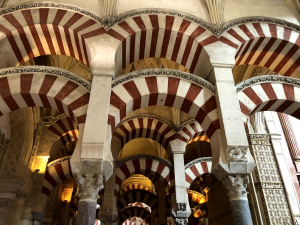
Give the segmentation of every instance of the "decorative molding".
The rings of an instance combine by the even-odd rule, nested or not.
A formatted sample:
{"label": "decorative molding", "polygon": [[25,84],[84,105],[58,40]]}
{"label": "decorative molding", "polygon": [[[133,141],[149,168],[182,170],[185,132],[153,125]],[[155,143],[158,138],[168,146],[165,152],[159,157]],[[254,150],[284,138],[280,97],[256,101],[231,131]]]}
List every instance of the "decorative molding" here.
{"label": "decorative molding", "polygon": [[107,30],[108,30],[113,26],[131,17],[143,15],[148,14],[160,14],[180,17],[184,19],[192,22],[197,24],[202,27],[210,31],[217,37],[219,37],[225,32],[231,28],[238,25],[248,23],[269,23],[289,28],[297,32],[300,32],[300,26],[284,20],[265,17],[260,16],[258,17],[245,17],[230,21],[222,25],[217,24],[213,25],[210,23],[205,21],[198,17],[189,14],[174,10],[166,9],[153,8],[149,9],[141,9],[129,11],[113,17],[109,16],[101,16],[90,10],[71,5],[58,3],[43,2],[41,3],[25,3],[11,6],[4,8],[0,11],[0,16],[3,16],[7,14],[22,10],[38,8],[46,8],[63,9],[73,11],[84,15],[96,21],[101,25]]}
{"label": "decorative molding", "polygon": [[101,24],[102,18],[101,16],[87,9],[82,8],[72,5],[65,4],[59,3],[45,2],[41,2],[43,3],[25,3],[14,5],[4,8],[1,10],[0,11],[0,16],[3,16],[7,14],[22,10],[38,8],[47,8],[62,9],[74,11],[78,13],[82,14],[91,18],[95,20],[99,23]]}
{"label": "decorative molding", "polygon": [[198,158],[192,161],[185,165],[185,170],[198,163],[205,162],[212,162],[212,157],[200,157],[202,158]]}
{"label": "decorative molding", "polygon": [[56,116],[46,116],[44,117],[45,121],[44,122],[44,126],[50,126],[54,124],[55,122],[59,120],[68,117],[66,116],[68,115],[62,114],[59,115],[55,117]]}
{"label": "decorative molding", "polygon": [[186,211],[187,207],[187,204],[185,203],[177,203],[177,207],[179,211]]}
{"label": "decorative molding", "polygon": [[261,23],[274,24],[280,26],[286,27],[291,29],[297,32],[300,32],[300,26],[284,20],[267,17],[259,16],[255,16],[253,17],[247,17],[241,18],[234,20],[228,22],[222,25],[220,30],[213,30],[212,32],[218,37],[219,37],[225,32],[235,26],[248,23]]}
{"label": "decorative molding", "polygon": [[66,161],[70,160],[71,156],[66,156],[68,157],[64,157],[53,161],[47,164],[47,170],[52,167],[56,165],[65,161]]}
{"label": "decorative molding", "polygon": [[247,196],[248,193],[246,189],[249,182],[249,176],[235,175],[237,176],[229,176],[223,179],[222,182],[225,187],[228,191],[228,193],[230,201],[243,200],[248,201]]}
{"label": "decorative molding", "polygon": [[160,157],[152,155],[140,154],[139,155],[135,155],[127,157],[116,163],[116,168],[117,168],[124,164],[128,161],[132,161],[131,160],[143,158],[148,159],[153,159],[158,161],[164,164],[169,167],[169,168],[173,170],[173,165],[168,161]]}
{"label": "decorative molding", "polygon": [[238,93],[251,86],[259,84],[272,82],[273,83],[279,83],[292,85],[300,87],[300,79],[288,77],[277,75],[265,75],[261,76],[257,76],[252,78],[250,78],[237,84],[236,87],[236,92]]}
{"label": "decorative molding", "polygon": [[230,162],[247,162],[248,160],[248,154],[249,147],[234,147],[234,148],[227,150],[227,160]]}
{"label": "decorative molding", "polygon": [[64,77],[80,85],[86,89],[90,92],[91,90],[91,83],[84,78],[78,75],[68,71],[59,68],[44,66],[26,66],[22,67],[12,67],[0,70],[0,76],[7,76],[11,74],[30,73],[45,73],[58,76]]}
{"label": "decorative molding", "polygon": [[212,93],[215,94],[215,86],[210,83],[202,78],[195,75],[184,72],[178,71],[179,70],[164,69],[158,68],[160,69],[148,69],[136,71],[129,73],[126,75],[121,76],[113,80],[112,85],[112,89],[118,85],[122,84],[127,82],[141,77],[156,76],[166,76],[173,77],[181,79],[186,80],[193,83],[206,89]]}
{"label": "decorative molding", "polygon": [[157,116],[150,115],[146,114],[140,114],[140,115],[129,117],[119,122],[120,123],[116,126],[115,130],[121,125],[126,122],[136,118],[146,118],[155,119],[160,121],[166,124],[172,128],[173,130],[177,130],[176,129],[173,124],[161,117]]}

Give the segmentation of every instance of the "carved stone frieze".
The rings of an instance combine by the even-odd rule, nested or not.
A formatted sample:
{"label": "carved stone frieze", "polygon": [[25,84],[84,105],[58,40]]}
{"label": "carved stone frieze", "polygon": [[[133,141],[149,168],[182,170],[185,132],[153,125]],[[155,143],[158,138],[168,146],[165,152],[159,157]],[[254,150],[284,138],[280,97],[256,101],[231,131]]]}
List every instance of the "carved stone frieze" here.
{"label": "carved stone frieze", "polygon": [[229,194],[230,201],[241,200],[247,200],[247,195],[248,193],[246,189],[249,182],[249,177],[247,176],[237,175],[235,176],[229,176],[222,180],[222,182],[225,187],[228,191],[228,196]]}
{"label": "carved stone frieze", "polygon": [[135,159],[144,158],[149,159],[153,159],[158,161],[164,164],[170,168],[173,169],[173,165],[171,163],[164,159],[160,157],[152,155],[140,154],[139,155],[135,155],[127,157],[116,163],[116,168],[119,167],[128,161]]}
{"label": "carved stone frieze", "polygon": [[212,157],[200,157],[202,158],[198,158],[192,161],[185,165],[185,170],[198,163],[205,162],[212,162]]}
{"label": "carved stone frieze", "polygon": [[209,90],[210,92],[214,94],[215,92],[215,86],[210,83],[202,78],[195,75],[180,71],[176,70],[166,69],[147,69],[143,70],[135,71],[119,77],[113,80],[112,84],[112,88],[116,87],[118,85],[125,83],[129,81],[140,77],[155,76],[169,76],[187,80]]}
{"label": "carved stone frieze", "polygon": [[259,76],[253,77],[241,82],[236,85],[236,91],[237,93],[253,85],[259,84],[272,82],[273,83],[277,83],[288,84],[300,87],[300,80],[295,78],[288,77],[277,75],[265,75],[263,76]]}
{"label": "carved stone frieze", "polygon": [[0,76],[8,76],[12,74],[29,73],[43,73],[52,74],[57,76],[61,76],[71,80],[80,85],[89,91],[91,90],[91,85],[89,81],[88,81],[84,78],[78,75],[62,69],[53,67],[43,66],[27,66],[23,67],[14,67],[3,69],[0,70]]}
{"label": "carved stone frieze", "polygon": [[103,181],[103,174],[95,174],[97,175],[91,174],[86,174],[84,175],[76,175],[75,178],[79,187],[79,191],[78,196],[81,202],[82,201],[97,201],[97,200],[99,197],[98,193],[100,192],[98,191],[104,188]]}
{"label": "carved stone frieze", "polygon": [[248,160],[248,153],[249,147],[237,147],[227,150],[227,160],[230,162],[247,162]]}
{"label": "carved stone frieze", "polygon": [[281,179],[280,174],[273,151],[273,148],[271,142],[271,135],[267,134],[249,134],[250,149],[257,166],[252,172],[253,180],[261,211],[264,224],[273,225],[279,225],[292,224],[289,208],[286,197],[283,184]]}

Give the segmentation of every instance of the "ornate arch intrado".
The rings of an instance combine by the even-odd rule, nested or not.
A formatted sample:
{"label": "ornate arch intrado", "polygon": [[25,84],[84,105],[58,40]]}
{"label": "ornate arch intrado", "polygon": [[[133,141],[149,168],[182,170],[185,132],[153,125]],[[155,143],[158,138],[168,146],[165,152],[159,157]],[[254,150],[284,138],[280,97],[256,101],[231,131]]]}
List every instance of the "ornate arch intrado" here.
{"label": "ornate arch intrado", "polygon": [[159,105],[176,108],[193,116],[205,131],[209,139],[213,138],[216,131],[220,128],[214,91],[214,87],[206,81],[200,78],[190,74],[171,70],[147,70],[134,72],[116,79],[113,81],[111,95],[109,117],[108,122],[111,126],[113,130],[122,119],[131,112],[143,107]]}
{"label": "ornate arch intrado", "polygon": [[[244,22],[234,26],[222,34],[219,40],[231,46],[237,50],[236,57],[236,65],[241,65],[245,64],[261,66],[269,69],[281,75],[295,77],[299,70],[298,68],[300,64],[298,59],[300,55],[296,57],[297,52],[300,46],[299,32],[283,26],[285,25],[289,25],[286,21],[277,25],[275,24],[276,20],[272,20],[265,18],[265,21],[259,22],[254,22],[255,18],[252,20],[250,18],[248,23],[246,19]],[[279,45],[275,44],[279,42],[281,43]]]}
{"label": "ornate arch intrado", "polygon": [[73,176],[70,164],[70,160],[71,156],[69,156],[53,161],[47,165],[45,177],[42,186],[42,190],[41,192],[47,196],[49,196],[51,192],[56,186],[62,182],[67,180],[68,179],[73,178]]}
{"label": "ornate arch intrado", "polygon": [[141,190],[133,190],[126,192],[118,197],[118,203],[117,205],[119,213],[121,213],[123,209],[131,203],[140,202],[144,203],[150,207],[152,212],[153,210],[157,215],[158,201],[157,196],[154,194],[148,191],[143,190],[139,189]]}
{"label": "ornate arch intrado", "polygon": [[192,161],[185,165],[185,174],[187,193],[189,190],[189,188],[193,181],[198,177],[204,174],[211,173],[212,159],[211,157],[202,157],[204,158],[199,158]]}
{"label": "ornate arch intrado", "polygon": [[124,221],[132,217],[138,217],[142,219],[148,223],[149,225],[151,221],[151,213],[147,210],[141,207],[127,207],[129,208],[125,208],[120,214],[119,212],[119,219],[121,223],[118,224],[123,224]]}
{"label": "ornate arch intrado", "polygon": [[33,66],[31,67],[27,67],[21,68],[19,67],[0,70],[0,115],[2,115],[21,108],[37,106],[55,109],[66,114],[69,117],[78,124],[85,123],[88,101],[89,103],[90,89],[90,83],[81,77],[72,73],[60,69],[49,67],[40,67],[38,68]]}
{"label": "ornate arch intrado", "polygon": [[128,157],[116,164],[115,175],[115,196],[117,196],[122,183],[128,178],[135,174],[141,174],[149,178],[154,184],[156,180],[161,180],[168,188],[170,193],[174,193],[174,175],[173,168],[172,164],[162,158],[150,155],[137,155]]}
{"label": "ornate arch intrado", "polygon": [[273,76],[264,76],[252,78],[239,83],[236,87],[241,110],[243,117],[243,121],[246,122],[248,116],[256,112],[263,111],[273,111],[285,113],[294,117],[300,118],[300,98],[299,100],[300,92],[300,83],[298,79],[284,77],[282,76],[271,75]]}

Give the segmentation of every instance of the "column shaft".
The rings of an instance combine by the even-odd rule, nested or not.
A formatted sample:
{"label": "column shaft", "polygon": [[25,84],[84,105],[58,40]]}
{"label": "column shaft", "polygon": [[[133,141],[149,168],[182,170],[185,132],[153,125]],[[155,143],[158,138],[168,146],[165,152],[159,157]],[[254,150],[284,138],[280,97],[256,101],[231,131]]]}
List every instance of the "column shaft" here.
{"label": "column shaft", "polygon": [[96,209],[97,203],[93,201],[79,201],[77,215],[76,225],[94,225],[95,223],[96,213]]}
{"label": "column shaft", "polygon": [[166,187],[165,186],[161,181],[157,181],[157,187],[158,203],[158,219],[157,221],[158,225],[165,225],[167,224],[166,209],[166,195],[165,191]]}
{"label": "column shaft", "polygon": [[292,159],[299,159],[300,157],[300,151],[299,146],[296,139],[293,128],[288,115],[282,113],[278,113],[279,118],[282,126],[285,137],[287,142]]}

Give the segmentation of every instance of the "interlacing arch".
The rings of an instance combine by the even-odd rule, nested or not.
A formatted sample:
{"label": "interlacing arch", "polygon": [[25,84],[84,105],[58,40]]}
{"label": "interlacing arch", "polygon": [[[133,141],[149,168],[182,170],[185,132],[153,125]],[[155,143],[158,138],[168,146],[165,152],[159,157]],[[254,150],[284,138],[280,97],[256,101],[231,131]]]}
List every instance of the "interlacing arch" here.
{"label": "interlacing arch", "polygon": [[223,33],[219,40],[237,49],[236,60],[236,65],[240,65],[245,64],[261,66],[269,69],[281,75],[295,77],[299,74],[300,56],[299,48],[300,44],[300,38],[299,33],[289,28],[269,23],[246,23],[235,26]]}
{"label": "interlacing arch", "polygon": [[193,120],[191,120],[182,125],[179,132],[177,133],[186,139],[188,140],[187,143],[188,144],[198,141],[205,141],[209,142],[209,139],[205,132],[201,126],[197,121]]}
{"label": "interlacing arch", "polygon": [[129,118],[122,122],[115,130],[113,134],[117,139],[121,142],[120,149],[127,143],[132,140],[136,138],[149,138],[156,141],[160,144],[166,149],[168,148],[169,142],[176,139],[180,139],[186,142],[188,141],[175,131],[173,125],[166,121],[158,117],[152,116],[143,115]]}
{"label": "interlacing arch", "polygon": [[106,33],[101,24],[96,21],[97,16],[90,12],[89,15],[81,13],[83,11],[76,7],[63,4],[47,3],[41,3],[37,5],[25,3],[19,7],[11,6],[8,10],[4,11],[0,17],[0,43],[3,47],[0,56],[1,57],[0,68],[17,66],[37,56],[53,54],[70,56],[79,60],[89,66],[87,39]]}
{"label": "interlacing arch", "polygon": [[156,195],[151,192],[143,190],[139,189],[141,190],[131,190],[127,192],[126,192],[118,197],[118,202],[117,207],[120,214],[124,208],[131,203],[140,202],[141,202],[147,205],[151,208],[151,211],[153,211],[157,214],[158,203],[158,199]]}
{"label": "interlacing arch", "polygon": [[36,106],[49,108],[57,110],[65,114],[78,124],[85,123],[86,116],[90,93],[90,84],[82,78],[72,73],[55,68],[47,67],[38,67],[40,68],[34,67],[21,67],[4,69],[0,70],[0,116],[15,110],[27,107],[32,107]]}
{"label": "interlacing arch", "polygon": [[151,213],[146,209],[141,207],[135,206],[131,207],[129,207],[124,209],[119,215],[119,219],[121,223],[118,224],[123,224],[124,221],[132,217],[138,217],[142,219],[148,223],[149,224],[150,224],[151,218]]}
{"label": "interlacing arch", "polygon": [[212,158],[210,157],[201,157],[203,158],[198,158],[190,162],[186,165],[185,166],[185,176],[187,192],[189,191],[189,188],[193,181],[198,177],[204,174],[211,173],[212,162]]}
{"label": "interlacing arch", "polygon": [[[155,74],[155,70],[148,70],[144,71],[134,72],[135,78],[130,79],[132,74],[125,75],[121,77],[123,79],[114,79],[110,103],[109,118],[108,122],[111,126],[113,130],[122,119],[131,112],[143,107],[158,105],[172,107],[180,110],[192,116],[201,126],[205,130],[208,137],[210,139],[217,137],[216,132],[220,128],[215,97],[214,93],[214,89],[212,85],[206,81],[198,77],[185,73],[166,70],[161,71],[163,74],[158,76],[152,75],[145,75],[144,73],[151,73]],[[191,76],[200,83],[194,83],[187,79],[180,79],[171,73],[182,74],[187,77]]]}
{"label": "interlacing arch", "polygon": [[53,161],[47,165],[47,167],[44,180],[42,186],[42,190],[41,192],[47,196],[49,196],[51,192],[56,186],[62,182],[67,180],[68,179],[73,178],[73,176],[70,164],[70,160],[71,156],[69,156]]}
{"label": "interlacing arch", "polygon": [[116,164],[115,175],[115,196],[117,196],[120,188],[122,184],[126,179],[135,174],[139,174],[143,175],[147,177],[154,183],[158,180],[160,180],[166,185],[169,190],[170,194],[174,193],[174,177],[173,166],[167,161],[159,157],[150,155],[134,155],[136,156],[131,156],[124,159]]}
{"label": "interlacing arch", "polygon": [[59,151],[64,146],[70,142],[78,140],[79,131],[78,127],[69,117],[65,117],[56,121],[50,126],[49,126],[48,130],[49,130],[58,136],[57,145],[56,143],[56,148],[60,147]]}
{"label": "interlacing arch", "polygon": [[271,76],[262,76],[243,81],[236,86],[239,101],[242,114],[243,114],[243,121],[246,122],[248,116],[256,112],[263,111],[274,111],[284,113],[300,119],[300,95],[299,80],[294,78],[288,78],[280,76],[273,75]]}

